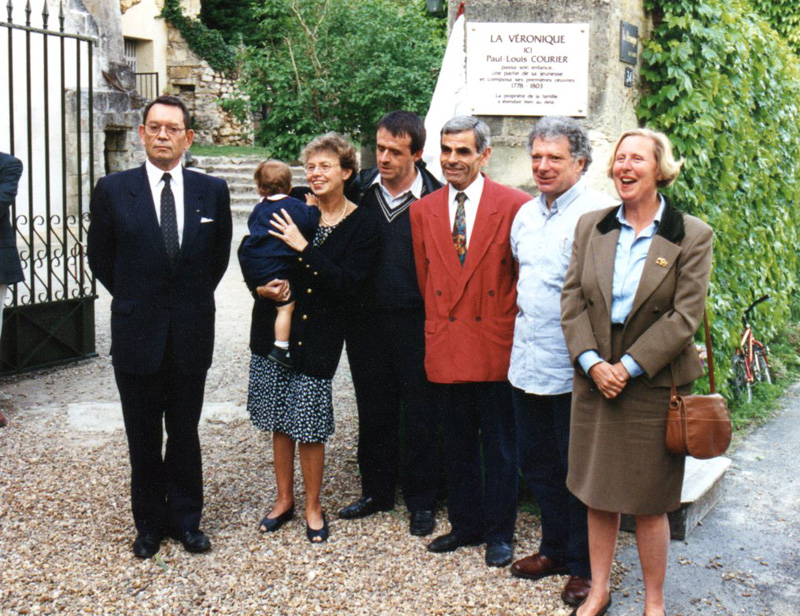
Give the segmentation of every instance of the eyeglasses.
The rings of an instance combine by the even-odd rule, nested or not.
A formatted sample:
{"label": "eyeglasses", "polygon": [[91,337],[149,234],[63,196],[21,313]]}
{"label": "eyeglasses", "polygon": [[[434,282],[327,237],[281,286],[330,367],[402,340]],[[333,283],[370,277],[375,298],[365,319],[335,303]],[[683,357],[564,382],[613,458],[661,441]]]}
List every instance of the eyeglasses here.
{"label": "eyeglasses", "polygon": [[333,165],[329,163],[326,162],[318,164],[308,164],[304,166],[304,170],[305,170],[307,174],[312,174],[317,171],[326,174],[330,172],[334,167],[340,165]]}
{"label": "eyeglasses", "polygon": [[164,125],[152,123],[149,123],[144,126],[145,133],[151,136],[158,136],[161,132],[162,128],[166,130],[167,135],[171,137],[177,137],[187,128],[173,125]]}

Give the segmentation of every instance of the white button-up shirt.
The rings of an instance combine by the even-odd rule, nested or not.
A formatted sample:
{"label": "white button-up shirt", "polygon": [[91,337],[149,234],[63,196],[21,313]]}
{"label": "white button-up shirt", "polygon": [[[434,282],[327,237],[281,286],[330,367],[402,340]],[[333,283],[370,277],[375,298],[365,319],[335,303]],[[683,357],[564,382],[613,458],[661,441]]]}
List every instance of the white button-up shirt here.
{"label": "white button-up shirt", "polygon": [[417,201],[422,197],[423,183],[422,174],[415,168],[415,179],[409,187],[396,196],[394,196],[384,187],[380,174],[377,174],[371,185],[378,184],[387,203],[389,208],[393,210],[404,203],[410,193]]}
{"label": "white button-up shirt", "polygon": [[511,384],[527,393],[541,395],[559,395],[572,391],[573,370],[561,326],[561,292],[570,259],[575,228],[579,217],[589,211],[613,205],[616,201],[607,195],[589,187],[584,178],[554,201],[548,210],[544,194],[522,206],[513,223],[511,231],[511,246],[515,259],[519,262],[518,297],[517,302],[519,310],[516,319],[509,375]]}

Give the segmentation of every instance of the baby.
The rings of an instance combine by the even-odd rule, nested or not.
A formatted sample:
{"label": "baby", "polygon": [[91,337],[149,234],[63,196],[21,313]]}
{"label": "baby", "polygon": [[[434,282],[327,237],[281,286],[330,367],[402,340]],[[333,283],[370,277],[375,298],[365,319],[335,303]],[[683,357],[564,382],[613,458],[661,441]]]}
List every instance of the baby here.
{"label": "baby", "polygon": [[274,214],[284,210],[306,238],[312,238],[318,225],[320,216],[319,210],[287,195],[291,189],[291,168],[277,159],[260,162],[254,174],[255,183],[262,199],[254,208],[248,220],[249,235],[245,236],[239,248],[238,255],[245,281],[254,295],[257,288],[276,279],[289,280],[290,296],[288,300],[276,303],[277,313],[274,326],[275,344],[267,358],[287,367],[292,368],[289,347],[292,314],[294,307],[294,294],[291,285],[291,272],[296,262],[297,252],[279,238],[269,234],[274,228],[270,223]]}

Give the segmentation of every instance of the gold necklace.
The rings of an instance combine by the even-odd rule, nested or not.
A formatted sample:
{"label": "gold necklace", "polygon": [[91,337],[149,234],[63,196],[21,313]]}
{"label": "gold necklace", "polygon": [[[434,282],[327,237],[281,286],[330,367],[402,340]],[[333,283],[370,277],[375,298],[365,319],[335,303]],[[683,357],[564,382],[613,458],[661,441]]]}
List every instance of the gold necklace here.
{"label": "gold necklace", "polygon": [[324,213],[320,207],[321,218],[326,227],[327,226],[330,227],[338,225],[342,221],[345,216],[346,211],[348,202],[346,196],[344,199],[344,206],[341,214],[339,218],[336,222],[331,222],[327,220]]}

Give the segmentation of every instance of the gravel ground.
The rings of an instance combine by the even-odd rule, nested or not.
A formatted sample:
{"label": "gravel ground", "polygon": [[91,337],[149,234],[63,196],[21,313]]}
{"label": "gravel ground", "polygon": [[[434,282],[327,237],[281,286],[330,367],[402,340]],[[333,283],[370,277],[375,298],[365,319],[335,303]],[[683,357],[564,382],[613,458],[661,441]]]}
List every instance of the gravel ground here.
{"label": "gravel ground", "polygon": [[[11,421],[0,433],[0,614],[429,614],[544,614],[566,616],[571,612],[558,598],[565,576],[532,582],[512,578],[507,570],[485,567],[482,548],[465,548],[448,555],[432,555],[425,550],[428,540],[409,536],[405,507],[357,521],[338,521],[335,512],[360,494],[356,460],[357,419],[349,371],[344,361],[334,381],[337,429],[329,444],[322,502],[329,514],[331,538],[325,545],[313,546],[306,540],[302,515],[276,533],[262,537],[255,528],[275,497],[270,440],[252,427],[242,411],[246,400],[250,301],[234,259],[217,294],[217,347],[206,390],[206,404],[218,410],[200,425],[204,457],[206,503],[202,526],[212,540],[213,550],[207,555],[189,555],[174,541],[166,542],[155,559],[135,560],[130,549],[134,534],[130,512],[127,450],[108,351],[109,345],[109,296],[102,291],[97,303],[97,358],[58,368],[6,379],[0,385],[11,398],[2,405]],[[539,539],[539,519],[523,510],[518,518],[516,555],[535,552]],[[77,407],[107,414],[91,423],[76,421]],[[444,511],[439,511],[436,535],[448,529]],[[302,512],[302,486],[298,467],[296,482],[298,505]],[[244,233],[244,220],[236,220],[234,245]]]}

